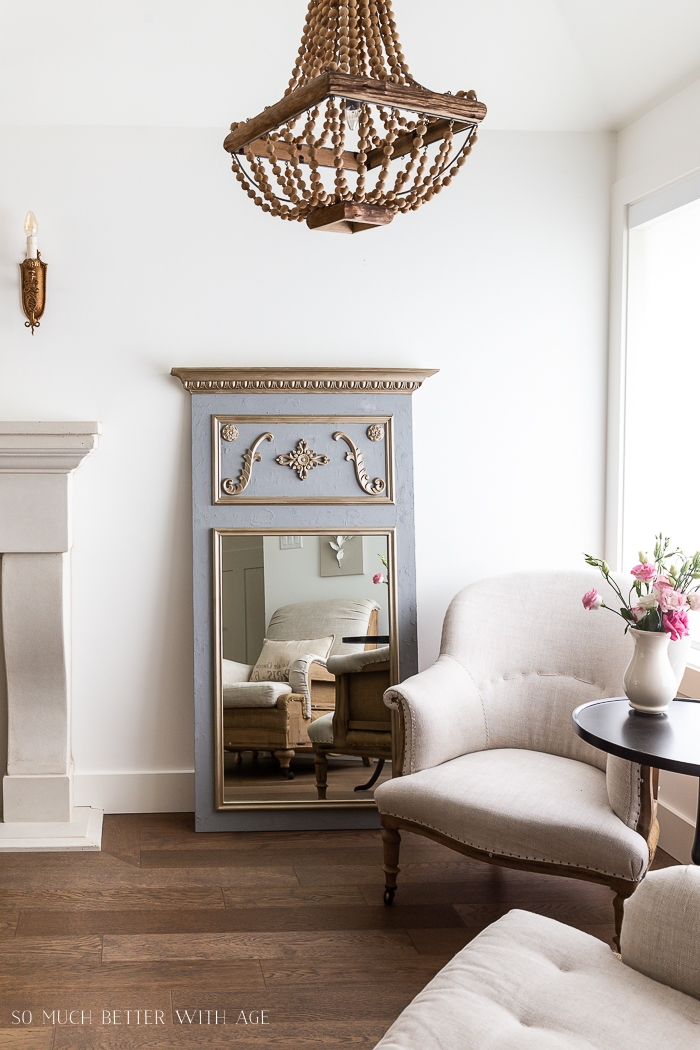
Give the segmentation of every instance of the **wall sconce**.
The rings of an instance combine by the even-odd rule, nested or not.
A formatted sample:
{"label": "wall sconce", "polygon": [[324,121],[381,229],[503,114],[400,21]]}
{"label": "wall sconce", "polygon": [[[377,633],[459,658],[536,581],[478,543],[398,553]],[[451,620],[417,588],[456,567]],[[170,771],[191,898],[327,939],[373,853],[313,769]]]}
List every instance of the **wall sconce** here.
{"label": "wall sconce", "polygon": [[24,261],[19,264],[21,273],[21,296],[23,312],[28,319],[25,323],[25,327],[30,327],[33,335],[34,329],[40,327],[40,319],[44,313],[46,286],[46,276],[47,264],[43,262],[37,249],[37,238],[38,224],[34,215],[30,210],[25,218],[24,229],[27,238],[26,257]]}

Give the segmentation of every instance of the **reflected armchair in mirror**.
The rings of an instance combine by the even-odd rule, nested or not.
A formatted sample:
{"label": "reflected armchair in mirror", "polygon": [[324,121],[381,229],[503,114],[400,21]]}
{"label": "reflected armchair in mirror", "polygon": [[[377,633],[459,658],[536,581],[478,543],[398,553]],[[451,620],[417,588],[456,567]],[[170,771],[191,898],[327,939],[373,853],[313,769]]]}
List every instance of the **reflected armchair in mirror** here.
{"label": "reflected armchair in mirror", "polygon": [[352,755],[367,759],[376,758],[377,764],[368,782],[355,786],[354,791],[370,791],[382,773],[385,761],[392,758],[392,735],[391,712],[383,703],[383,695],[390,685],[390,646],[383,646],[374,650],[329,658],[327,667],[335,676],[336,701],[334,712],[323,715],[309,725],[308,734],[311,739],[315,758],[316,784],[319,799],[326,799],[328,775],[328,758],[330,754]]}
{"label": "reflected armchair in mirror", "polygon": [[326,668],[327,660],[355,654],[361,655],[365,646],[342,641],[347,634],[377,633],[379,603],[366,598],[342,598],[289,604],[275,610],[267,626],[258,658],[254,665],[222,659],[223,748],[240,762],[242,752],[251,751],[255,760],[258,751],[270,751],[279,762],[283,776],[293,780],[290,762],[297,751],[312,751],[308,730],[313,721],[328,713],[332,716],[335,705],[335,676]]}

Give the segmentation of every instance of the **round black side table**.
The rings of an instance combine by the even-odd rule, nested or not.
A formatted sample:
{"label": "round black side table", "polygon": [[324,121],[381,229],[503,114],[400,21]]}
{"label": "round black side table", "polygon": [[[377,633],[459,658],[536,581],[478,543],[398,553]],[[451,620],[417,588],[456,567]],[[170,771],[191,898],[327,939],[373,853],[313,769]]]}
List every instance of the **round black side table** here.
{"label": "round black side table", "polygon": [[[664,715],[648,715],[633,711],[626,697],[597,700],[581,705],[573,711],[574,731],[583,739],[597,748],[622,758],[656,768],[700,777],[700,701],[675,698]],[[700,795],[699,791],[698,816],[691,856],[694,864],[700,865]]]}
{"label": "round black side table", "polygon": [[368,644],[374,643],[381,644],[389,644],[390,640],[389,635],[366,635],[364,636],[357,636],[343,637],[341,642],[345,643]]}

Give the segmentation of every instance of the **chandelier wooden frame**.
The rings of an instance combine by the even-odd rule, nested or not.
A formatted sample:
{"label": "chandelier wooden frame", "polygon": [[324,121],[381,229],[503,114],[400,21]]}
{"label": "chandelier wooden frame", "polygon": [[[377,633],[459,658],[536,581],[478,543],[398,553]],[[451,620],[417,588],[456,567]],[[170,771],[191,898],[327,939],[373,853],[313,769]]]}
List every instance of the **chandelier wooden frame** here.
{"label": "chandelier wooden frame", "polygon": [[[233,124],[224,144],[239,182],[257,206],[282,219],[307,222],[309,228],[351,233],[391,222],[397,213],[415,210],[452,182],[476,142],[476,129],[487,113],[474,91],[441,94],[422,87],[410,74],[401,50],[390,0],[310,0],[299,54],[284,97],[253,118]],[[406,158],[392,187],[386,185],[393,162]],[[322,180],[321,169],[335,169],[333,187]],[[349,129],[357,134],[357,149],[348,149]],[[377,171],[375,186],[368,186],[367,174]],[[355,187],[348,185],[347,172],[356,177]],[[427,150],[432,144],[438,147],[431,157]],[[465,133],[460,145],[455,137]]]}

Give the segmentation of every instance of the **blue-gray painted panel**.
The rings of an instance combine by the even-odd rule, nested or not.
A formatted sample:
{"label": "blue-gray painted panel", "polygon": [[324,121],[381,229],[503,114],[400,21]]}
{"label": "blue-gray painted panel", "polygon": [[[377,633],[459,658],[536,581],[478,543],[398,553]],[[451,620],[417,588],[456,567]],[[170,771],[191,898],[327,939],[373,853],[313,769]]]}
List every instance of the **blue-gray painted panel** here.
{"label": "blue-gray painted panel", "polygon": [[[397,576],[400,676],[402,680],[417,672],[415,563],[411,399],[407,395],[365,394],[197,394],[192,396],[193,556],[196,828],[202,831],[305,829],[378,827],[377,810],[366,808],[330,809],[321,803],[312,809],[285,810],[215,811],[214,757],[215,715],[214,709],[212,528],[285,528],[293,535],[297,528],[318,527],[340,532],[345,527],[397,527]],[[212,415],[384,415],[393,417],[395,453],[395,504],[331,505],[216,505],[212,504],[211,419]],[[286,475],[297,481],[292,471],[279,469],[279,494],[288,495]]]}

